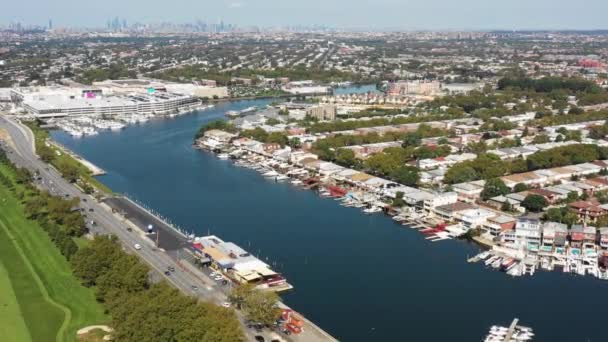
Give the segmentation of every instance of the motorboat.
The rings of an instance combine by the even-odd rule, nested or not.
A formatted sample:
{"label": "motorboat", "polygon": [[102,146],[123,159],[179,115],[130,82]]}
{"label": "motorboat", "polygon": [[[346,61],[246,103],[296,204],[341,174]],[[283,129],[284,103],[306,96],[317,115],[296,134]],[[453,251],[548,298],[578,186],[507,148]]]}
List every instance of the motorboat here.
{"label": "motorboat", "polygon": [[279,173],[273,170],[271,170],[262,174],[262,176],[270,178],[274,178],[279,176]]}
{"label": "motorboat", "polygon": [[376,206],[372,206],[372,207],[367,208],[363,210],[364,213],[369,214],[377,213],[382,211],[382,208]]}
{"label": "motorboat", "polygon": [[289,177],[283,174],[279,174],[276,178],[275,176],[275,181],[279,182],[284,181],[290,179]]}

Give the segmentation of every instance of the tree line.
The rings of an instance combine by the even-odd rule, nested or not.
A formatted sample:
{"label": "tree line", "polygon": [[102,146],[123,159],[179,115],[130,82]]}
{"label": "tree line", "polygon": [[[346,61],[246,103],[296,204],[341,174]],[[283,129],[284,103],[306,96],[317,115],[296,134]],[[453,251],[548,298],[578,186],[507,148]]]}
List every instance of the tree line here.
{"label": "tree line", "polygon": [[503,160],[494,154],[486,153],[480,154],[476,159],[462,162],[456,164],[449,169],[445,175],[444,182],[448,184],[453,184],[478,180],[483,179],[488,179],[500,177],[510,174],[583,163],[601,159],[599,160],[608,159],[608,148],[590,144],[577,144],[558,147],[533,153],[525,159],[521,158],[517,158],[513,160]]}

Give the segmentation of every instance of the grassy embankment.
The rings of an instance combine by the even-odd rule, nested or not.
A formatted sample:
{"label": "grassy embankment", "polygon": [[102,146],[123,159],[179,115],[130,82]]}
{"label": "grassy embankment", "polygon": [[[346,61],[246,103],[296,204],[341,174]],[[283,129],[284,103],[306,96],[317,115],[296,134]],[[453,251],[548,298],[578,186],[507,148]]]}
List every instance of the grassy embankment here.
{"label": "grassy embankment", "polygon": [[[68,154],[64,153],[59,149],[51,144],[46,143],[49,138],[48,131],[41,129],[35,122],[25,124],[30,128],[34,134],[36,151],[39,152],[44,149],[52,151],[52,157],[50,163],[56,168],[61,171],[62,167],[71,167],[76,169],[80,178],[85,182],[102,192],[108,194],[112,193],[111,189],[92,176],[91,171],[85,166]],[[58,150],[60,154],[56,154]]]}
{"label": "grassy embankment", "polygon": [[[37,223],[26,219],[22,204],[9,189],[0,184],[0,291],[3,295],[0,299],[0,335],[3,341],[75,341],[75,331],[85,326],[105,323],[109,320],[100,304],[96,302],[93,289],[83,287],[73,275],[69,264]],[[13,179],[14,173],[5,165],[0,165],[0,172]]]}

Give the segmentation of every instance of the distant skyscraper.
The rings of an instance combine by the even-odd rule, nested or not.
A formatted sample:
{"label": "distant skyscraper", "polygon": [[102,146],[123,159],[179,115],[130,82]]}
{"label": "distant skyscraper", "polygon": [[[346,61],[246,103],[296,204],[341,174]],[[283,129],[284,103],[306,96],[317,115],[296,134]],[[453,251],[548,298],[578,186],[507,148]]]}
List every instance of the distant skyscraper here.
{"label": "distant skyscraper", "polygon": [[53,24],[52,19],[49,19],[48,25],[48,29],[51,30],[52,30],[53,26]]}

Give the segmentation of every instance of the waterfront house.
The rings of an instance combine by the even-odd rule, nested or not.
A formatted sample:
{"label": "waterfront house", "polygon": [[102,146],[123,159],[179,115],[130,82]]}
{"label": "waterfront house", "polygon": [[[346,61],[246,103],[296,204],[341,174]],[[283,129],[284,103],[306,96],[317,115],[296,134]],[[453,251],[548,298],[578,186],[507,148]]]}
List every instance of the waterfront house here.
{"label": "waterfront house", "polygon": [[598,242],[601,249],[605,251],[608,250],[608,227],[600,227],[598,231]]}
{"label": "waterfront house", "polygon": [[486,223],[487,219],[496,215],[496,213],[492,211],[482,208],[474,208],[470,209],[459,211],[454,214],[454,219],[460,223],[466,229],[473,229],[482,227]]}
{"label": "waterfront house", "polygon": [[236,136],[235,134],[229,133],[221,130],[213,129],[206,131],[203,135],[203,145],[210,147],[211,149],[219,147],[229,143],[231,139],[235,138]]}
{"label": "waterfront house", "polygon": [[486,230],[490,234],[495,237],[500,235],[503,231],[512,230],[515,226],[517,219],[511,216],[504,214],[499,215],[487,218],[486,222],[483,224],[482,228]]}
{"label": "waterfront house", "polygon": [[554,247],[564,247],[567,239],[568,234],[568,230],[566,225],[561,223],[555,222],[544,222],[543,227],[542,242],[541,251],[546,252],[552,252]]}
{"label": "waterfront house", "polygon": [[417,208],[415,209],[424,210],[425,208],[425,202],[434,198],[434,194],[426,191],[422,191],[418,191],[404,194],[403,198],[404,202],[410,206]]}
{"label": "waterfront house", "polygon": [[505,243],[513,245],[513,247],[524,247],[528,250],[534,252],[538,251],[540,246],[542,233],[542,226],[540,220],[533,218],[522,217],[517,220],[514,231],[506,231],[502,237]]}
{"label": "waterfront house", "polygon": [[595,248],[597,240],[597,231],[596,227],[592,226],[584,226],[583,229],[583,248],[588,248],[592,249]]}
{"label": "waterfront house", "polygon": [[584,237],[584,229],[583,225],[577,224],[572,226],[570,229],[570,247],[573,248],[581,249],[583,245]]}
{"label": "waterfront house", "polygon": [[476,208],[476,206],[470,203],[458,201],[454,203],[435,207],[433,211],[436,216],[444,220],[449,221],[454,220],[454,217],[457,212],[470,209]]}
{"label": "waterfront house", "polygon": [[445,192],[443,193],[436,193],[430,198],[426,198],[424,201],[424,209],[429,212],[433,212],[436,207],[456,203],[458,200],[458,195],[454,192]]}

